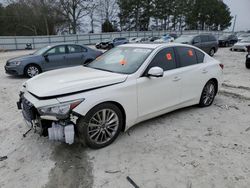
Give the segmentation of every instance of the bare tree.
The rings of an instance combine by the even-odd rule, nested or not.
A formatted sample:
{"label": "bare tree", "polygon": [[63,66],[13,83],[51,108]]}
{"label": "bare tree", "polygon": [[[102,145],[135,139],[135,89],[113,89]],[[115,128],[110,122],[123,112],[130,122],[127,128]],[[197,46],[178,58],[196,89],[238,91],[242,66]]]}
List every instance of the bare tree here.
{"label": "bare tree", "polygon": [[85,16],[89,14],[89,10],[90,8],[89,3],[93,1],[89,0],[59,0],[58,4],[59,6],[62,10],[62,14],[65,18],[67,21],[69,25],[69,32],[75,34],[76,34],[81,24],[81,19]]}
{"label": "bare tree", "polygon": [[99,15],[101,18],[101,23],[105,23],[103,22],[107,21],[111,22],[119,17],[117,17],[119,10],[119,8],[117,4],[117,0],[96,0],[98,5],[97,10],[99,11],[97,11]]}

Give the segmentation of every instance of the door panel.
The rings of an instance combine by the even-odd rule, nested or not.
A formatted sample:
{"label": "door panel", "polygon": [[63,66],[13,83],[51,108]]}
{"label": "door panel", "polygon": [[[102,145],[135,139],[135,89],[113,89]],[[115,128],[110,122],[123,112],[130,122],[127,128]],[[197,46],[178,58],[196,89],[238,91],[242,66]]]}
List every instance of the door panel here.
{"label": "door panel", "polygon": [[164,76],[159,78],[147,77],[141,77],[137,79],[138,104],[138,113],[139,117],[143,117],[160,111],[176,105],[180,102],[181,77],[179,76],[179,72],[178,68],[173,70],[165,71]]}
{"label": "door panel", "polygon": [[[159,51],[148,66],[145,71],[144,76],[137,79],[138,104],[138,113],[139,117],[143,119],[143,117],[166,109],[174,106],[178,104],[180,99],[181,82],[181,78],[179,74],[179,70],[177,69],[176,60],[175,56],[174,49],[169,47],[170,48],[165,48]],[[163,77],[156,78],[154,77],[148,77],[147,74],[151,67],[159,67],[163,69],[164,73]]]}
{"label": "door panel", "polygon": [[201,49],[207,53],[209,53],[211,48],[211,42],[209,42],[209,36],[205,35],[201,35],[201,39],[202,45]]}
{"label": "door panel", "polygon": [[180,73],[182,76],[182,84],[181,93],[182,93],[180,101],[181,103],[188,102],[190,101],[199,99],[201,95],[202,90],[206,82],[207,78],[207,72],[206,68],[205,63],[204,64],[200,64],[184,67],[180,68]]}
{"label": "door panel", "polygon": [[66,49],[64,45],[60,46],[58,46],[54,47],[46,52],[46,57],[43,64],[44,70],[51,70],[59,68],[62,68],[66,62]]}
{"label": "door panel", "polygon": [[68,53],[66,57],[67,60],[67,64],[64,66],[70,67],[68,66],[72,66],[83,65],[86,60],[85,52],[84,51],[83,47],[82,47],[78,45],[68,45]]}
{"label": "door panel", "polygon": [[200,36],[196,36],[193,40],[194,47],[195,46],[199,48],[202,49],[202,45]]}
{"label": "door panel", "polygon": [[179,69],[179,73],[182,77],[182,82],[181,93],[180,102],[183,103],[199,99],[202,90],[204,86],[204,82],[206,82],[208,75],[207,76],[208,71],[206,68],[206,63],[203,63],[204,61],[205,54],[202,52],[198,50],[188,47],[176,47],[176,51],[178,55]]}

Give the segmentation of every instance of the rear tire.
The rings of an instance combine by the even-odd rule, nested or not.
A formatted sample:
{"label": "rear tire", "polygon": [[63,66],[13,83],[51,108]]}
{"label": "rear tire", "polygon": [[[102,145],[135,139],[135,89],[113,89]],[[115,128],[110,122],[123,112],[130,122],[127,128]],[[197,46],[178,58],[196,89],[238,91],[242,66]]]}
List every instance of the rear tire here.
{"label": "rear tire", "polygon": [[123,126],[123,116],[121,111],[116,105],[109,103],[103,103],[99,105],[98,105],[90,110],[86,115],[84,118],[79,118],[77,122],[77,127],[79,134],[80,140],[81,140],[88,146],[93,149],[97,149],[105,147],[111,144],[118,136]]}
{"label": "rear tire", "polygon": [[250,62],[246,62],[245,64],[247,69],[250,69]]}
{"label": "rear tire", "polygon": [[25,76],[27,76],[27,77],[31,78],[41,73],[42,72],[40,67],[39,66],[34,64],[29,64],[31,65],[28,65],[25,67],[24,72]]}
{"label": "rear tire", "polygon": [[215,82],[211,80],[207,82],[203,89],[200,100],[199,105],[201,107],[207,107],[211,105],[212,105],[213,102],[216,95],[216,93],[217,87]]}

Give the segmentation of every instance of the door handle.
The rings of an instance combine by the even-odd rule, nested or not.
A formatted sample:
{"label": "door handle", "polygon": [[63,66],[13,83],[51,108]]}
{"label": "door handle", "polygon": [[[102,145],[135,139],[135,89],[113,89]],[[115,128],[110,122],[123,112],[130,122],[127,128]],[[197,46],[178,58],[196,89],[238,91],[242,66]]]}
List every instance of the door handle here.
{"label": "door handle", "polygon": [[202,73],[204,73],[204,74],[208,72],[205,68],[204,70],[203,68]]}
{"label": "door handle", "polygon": [[181,78],[177,76],[173,78],[173,81],[177,81],[181,80]]}

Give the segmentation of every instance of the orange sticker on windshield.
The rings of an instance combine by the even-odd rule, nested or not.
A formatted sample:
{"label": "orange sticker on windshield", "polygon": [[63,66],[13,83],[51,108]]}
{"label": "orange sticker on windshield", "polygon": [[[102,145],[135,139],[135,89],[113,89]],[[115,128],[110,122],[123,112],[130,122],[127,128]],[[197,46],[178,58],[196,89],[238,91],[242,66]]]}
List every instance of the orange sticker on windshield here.
{"label": "orange sticker on windshield", "polygon": [[122,65],[126,65],[127,63],[125,59],[122,59],[119,63]]}
{"label": "orange sticker on windshield", "polygon": [[171,53],[167,53],[166,56],[167,60],[170,60],[168,61],[172,60],[172,54]]}
{"label": "orange sticker on windshield", "polygon": [[188,53],[189,56],[193,56],[193,51],[191,50],[189,50]]}

